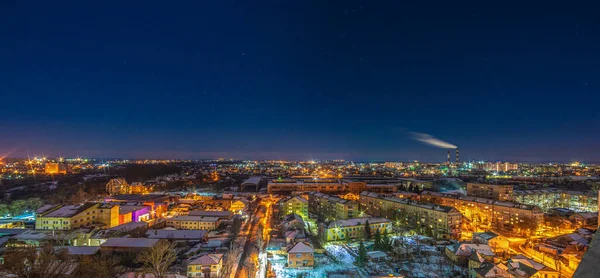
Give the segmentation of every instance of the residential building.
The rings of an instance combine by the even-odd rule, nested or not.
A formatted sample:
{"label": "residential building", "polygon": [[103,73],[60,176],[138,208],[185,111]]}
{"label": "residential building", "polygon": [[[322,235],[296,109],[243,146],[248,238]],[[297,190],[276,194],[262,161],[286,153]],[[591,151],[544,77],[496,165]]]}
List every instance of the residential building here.
{"label": "residential building", "polygon": [[104,203],[88,203],[81,205],[58,205],[36,216],[36,229],[53,230],[69,230],[81,227],[92,226],[92,225],[99,226],[113,227],[119,225],[119,206],[117,205]]}
{"label": "residential building", "polygon": [[223,254],[206,254],[192,260],[188,262],[187,269],[187,277],[202,277],[206,278],[211,277],[219,277],[222,269],[223,261]]}
{"label": "residential building", "polygon": [[235,199],[231,201],[231,205],[229,209],[232,213],[239,214],[240,214],[244,211],[246,207],[246,203],[243,201],[239,199]]}
{"label": "residential building", "polygon": [[497,231],[514,231],[520,225],[526,224],[532,228],[543,221],[543,213],[539,207],[511,202],[482,198],[427,191],[423,191],[420,198],[422,202],[424,201],[452,207],[456,208],[464,217],[470,220],[475,218],[483,225],[491,225]]}
{"label": "residential building", "polygon": [[106,191],[110,196],[114,195],[125,194],[147,194],[153,191],[153,185],[147,186],[140,182],[133,182],[132,184],[128,184],[125,179],[121,178],[115,178],[117,179],[112,179],[107,183],[106,187]]}
{"label": "residential building", "polygon": [[46,162],[45,165],[44,172],[47,174],[66,174],[67,172],[67,165],[63,163],[53,162]]}
{"label": "residential building", "polygon": [[318,192],[311,192],[308,199],[309,205],[308,209],[309,213],[316,215],[318,220],[322,221],[353,218],[358,216],[358,203],[353,201],[348,200]]}
{"label": "residential building", "polygon": [[483,263],[480,267],[476,268],[469,268],[469,278],[513,278],[514,276],[509,273],[501,263],[497,265],[493,263]]}
{"label": "residential building", "polygon": [[575,227],[579,228],[584,227],[588,227],[591,229],[597,228],[598,226],[598,213],[596,212],[579,212],[581,213],[576,213],[570,216],[569,219],[571,220]]}
{"label": "residential building", "polygon": [[304,229],[305,225],[305,222],[304,222],[302,217],[296,214],[288,214],[282,219],[281,224],[282,230],[297,229]]}
{"label": "residential building", "polygon": [[282,219],[285,215],[292,214],[296,214],[300,216],[304,219],[307,219],[308,215],[308,200],[298,195],[294,195],[292,196],[288,196],[281,199],[278,203],[280,208],[281,215]]}
{"label": "residential building", "polygon": [[506,237],[497,234],[490,231],[480,233],[473,233],[473,242],[483,244],[489,245],[495,253],[500,253],[506,251],[508,251],[509,247],[509,243],[510,243]]}
{"label": "residential building", "polygon": [[411,226],[420,230],[437,238],[458,238],[461,233],[462,215],[458,210],[452,207],[429,203],[420,202],[415,200],[392,197],[387,195],[364,191],[360,195],[360,201],[361,207],[367,214],[399,221],[400,224]]}
{"label": "residential building", "polygon": [[167,226],[172,227],[177,229],[190,230],[208,230],[208,231],[217,229],[217,228],[221,222],[220,218],[216,217],[191,216],[190,216],[176,216],[167,219]]}
{"label": "residential building", "polygon": [[572,191],[562,190],[551,188],[553,189],[523,190],[514,190],[514,201],[520,203],[539,206],[545,213],[554,208],[564,208],[572,210],[576,212],[598,212],[598,197],[597,193],[592,192]]}
{"label": "residential building", "polygon": [[457,244],[447,245],[444,252],[447,257],[454,263],[460,266],[467,267],[469,262],[469,257],[475,252],[479,254],[484,260],[489,261],[493,261],[495,255],[490,246],[484,244],[464,243],[455,243]]}
{"label": "residential building", "polygon": [[288,268],[312,269],[314,266],[314,250],[312,246],[308,243],[304,242],[298,242],[292,247],[288,250]]}
{"label": "residential building", "polygon": [[233,215],[232,212],[228,211],[216,211],[196,210],[192,210],[194,211],[190,211],[186,214],[189,216],[194,216],[213,217],[217,217],[221,219],[226,221],[231,219]]}
{"label": "residential building", "polygon": [[197,241],[206,240],[208,233],[204,230],[180,230],[164,229],[160,230],[153,229],[146,231],[146,237],[150,239],[161,239],[176,240]]}
{"label": "residential building", "polygon": [[101,252],[114,252],[133,253],[137,253],[152,247],[158,243],[159,239],[135,238],[110,238],[100,245]]}
{"label": "residential building", "polygon": [[346,190],[345,186],[337,179],[316,179],[283,179],[273,180],[269,182],[267,186],[269,194],[280,193],[284,193],[299,192],[303,191],[307,192],[311,191],[333,193],[344,193]]}
{"label": "residential building", "polygon": [[467,196],[479,197],[497,200],[504,201],[509,201],[513,199],[513,185],[486,184],[476,183],[467,183]]}
{"label": "residential building", "polygon": [[330,223],[321,225],[319,234],[324,237],[324,241],[332,241],[354,239],[359,239],[365,237],[365,226],[368,225],[372,236],[377,232],[382,233],[392,233],[392,221],[384,218],[378,218],[370,217],[368,218],[357,218],[331,221]]}

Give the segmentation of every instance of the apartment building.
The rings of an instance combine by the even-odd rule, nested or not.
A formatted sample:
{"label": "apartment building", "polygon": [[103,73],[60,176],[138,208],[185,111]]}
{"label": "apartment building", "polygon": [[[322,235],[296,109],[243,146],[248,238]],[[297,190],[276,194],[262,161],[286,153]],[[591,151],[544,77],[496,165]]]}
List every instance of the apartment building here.
{"label": "apartment building", "polygon": [[523,223],[527,221],[534,221],[530,223],[542,223],[543,219],[543,213],[541,209],[536,206],[496,200],[492,199],[441,193],[437,192],[425,191],[421,193],[421,200],[447,206],[453,207],[459,211],[465,217],[470,220],[476,219],[480,224],[490,224],[496,229],[502,231],[512,230],[513,226],[519,223]]}
{"label": "apartment building", "polygon": [[440,238],[458,238],[461,232],[462,216],[458,210],[452,207],[429,203],[421,202],[409,199],[403,199],[387,195],[366,191],[361,193],[359,202],[366,213],[374,216],[383,217],[390,219],[398,219],[402,224],[412,226],[430,234],[435,237]]}
{"label": "apartment building", "polygon": [[286,215],[292,214],[296,214],[300,216],[304,219],[307,219],[308,215],[308,200],[298,195],[288,196],[283,198],[278,202],[282,219]]}
{"label": "apartment building", "polygon": [[542,189],[538,190],[514,190],[514,202],[539,206],[545,212],[552,208],[566,208],[578,212],[598,212],[598,196],[597,192],[592,192],[572,191],[553,189]]}
{"label": "apartment building", "polygon": [[119,225],[119,206],[114,204],[102,203],[88,203],[81,205],[58,205],[38,215],[37,214],[35,228],[45,230],[68,230],[90,226],[102,226],[111,228],[115,226]]}
{"label": "apartment building", "polygon": [[513,200],[513,185],[484,184],[476,183],[467,183],[467,196],[479,197],[503,201],[508,201]]}
{"label": "apartment building", "polygon": [[167,219],[167,226],[172,227],[177,229],[192,230],[214,230],[218,227],[221,222],[220,217],[214,217],[192,216],[177,216]]}
{"label": "apartment building", "polygon": [[358,239],[363,237],[365,233],[365,228],[368,223],[370,230],[372,236],[377,232],[382,233],[392,233],[392,221],[385,218],[376,218],[370,217],[368,218],[358,218],[339,220],[332,221],[328,224],[321,225],[319,234],[322,235],[324,240],[328,241],[332,241],[352,239]]}
{"label": "apartment building", "polygon": [[358,216],[358,203],[354,201],[343,199],[339,197],[329,195],[319,192],[312,192],[308,194],[308,212],[317,216],[317,220],[323,221],[352,218]]}
{"label": "apartment building", "polygon": [[339,180],[335,179],[283,179],[281,180],[274,180],[268,183],[268,191],[270,194],[279,193],[284,193],[299,192],[303,191],[307,192],[312,191],[332,193],[342,193],[346,191],[345,186]]}

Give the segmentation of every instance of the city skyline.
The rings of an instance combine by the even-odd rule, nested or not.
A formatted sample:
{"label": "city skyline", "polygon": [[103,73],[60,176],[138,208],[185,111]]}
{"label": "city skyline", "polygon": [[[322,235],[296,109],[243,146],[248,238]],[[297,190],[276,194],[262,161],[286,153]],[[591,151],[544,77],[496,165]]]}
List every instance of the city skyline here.
{"label": "city skyline", "polygon": [[358,2],[275,5],[263,3],[192,3],[166,6],[151,0],[140,6],[127,2],[95,8],[84,2],[62,7],[40,1],[38,5],[10,7],[6,19],[14,28],[1,30],[10,43],[1,47],[0,85],[4,104],[0,112],[0,153],[20,157],[40,153],[68,156],[149,158],[179,158],[300,159],[393,160],[445,161],[445,150],[422,144],[411,137],[410,132],[425,133],[460,147],[462,159],[545,162],[600,162],[598,150],[600,120],[595,105],[600,99],[596,66],[600,61],[595,53],[600,41],[594,34],[599,24],[586,6],[553,7],[524,3],[519,10],[485,4],[467,7],[398,3],[362,3]]}

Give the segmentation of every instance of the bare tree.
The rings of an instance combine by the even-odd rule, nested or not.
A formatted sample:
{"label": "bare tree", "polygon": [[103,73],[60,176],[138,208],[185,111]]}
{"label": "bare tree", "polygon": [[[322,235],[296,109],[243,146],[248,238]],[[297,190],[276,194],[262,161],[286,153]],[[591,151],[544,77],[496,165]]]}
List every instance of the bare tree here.
{"label": "bare tree", "polygon": [[55,251],[52,245],[47,245],[39,250],[34,247],[16,248],[9,251],[4,258],[4,264],[0,266],[4,272],[20,278],[56,278],[65,276],[71,273],[74,269],[76,265],[70,260],[67,249],[62,249]]}
{"label": "bare tree", "polygon": [[223,271],[221,271],[220,277],[225,278],[225,277],[229,277],[233,271],[237,271],[232,268],[237,264],[235,263],[239,262],[243,249],[241,248],[231,248],[228,254],[227,255],[227,260],[225,260],[223,268]]}
{"label": "bare tree", "polygon": [[144,251],[137,256],[136,261],[143,264],[144,270],[148,272],[153,274],[157,278],[164,278],[169,267],[176,259],[175,244],[170,242],[166,240],[160,240],[156,245],[151,248]]}
{"label": "bare tree", "polygon": [[105,254],[99,256],[95,256],[91,258],[88,257],[84,258],[82,262],[80,262],[77,268],[73,274],[77,277],[84,277],[107,278],[112,278],[117,276],[125,271],[123,267],[119,264],[119,260],[117,257]]}

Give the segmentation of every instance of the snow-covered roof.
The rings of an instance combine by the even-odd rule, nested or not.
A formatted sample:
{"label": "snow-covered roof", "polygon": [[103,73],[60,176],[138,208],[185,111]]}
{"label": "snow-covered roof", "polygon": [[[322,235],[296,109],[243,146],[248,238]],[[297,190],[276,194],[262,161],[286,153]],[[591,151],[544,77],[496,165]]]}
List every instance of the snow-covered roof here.
{"label": "snow-covered roof", "polygon": [[58,246],[54,248],[58,250],[65,249],[67,249],[68,254],[73,255],[93,255],[97,253],[100,249],[100,247],[98,246]]}
{"label": "snow-covered roof", "polygon": [[212,265],[217,264],[221,261],[223,254],[207,254],[194,259],[187,264],[189,265]]}
{"label": "snow-covered roof", "polygon": [[387,256],[384,252],[380,251],[369,251],[371,252],[367,252],[367,256],[372,259],[388,258],[387,257]]}
{"label": "snow-covered roof", "polygon": [[219,217],[213,217],[195,216],[176,216],[169,219],[167,220],[176,221],[187,221],[206,222],[217,222],[219,219]]}
{"label": "snow-covered roof", "polygon": [[177,239],[198,240],[203,239],[206,235],[206,231],[202,230],[148,230],[146,234],[147,238],[152,239],[172,239],[179,240]]}
{"label": "snow-covered roof", "polygon": [[110,238],[100,246],[102,247],[114,247],[135,248],[148,248],[152,247],[158,243],[159,239],[136,238]]}
{"label": "snow-covered roof", "polygon": [[313,253],[314,251],[314,249],[307,243],[303,242],[299,242],[287,251],[289,252],[287,253]]}

